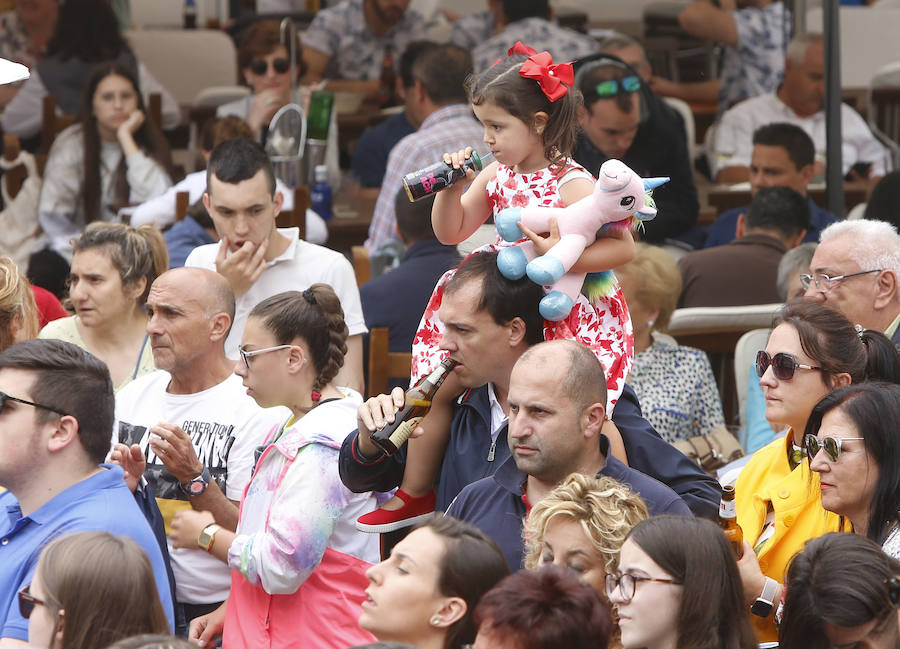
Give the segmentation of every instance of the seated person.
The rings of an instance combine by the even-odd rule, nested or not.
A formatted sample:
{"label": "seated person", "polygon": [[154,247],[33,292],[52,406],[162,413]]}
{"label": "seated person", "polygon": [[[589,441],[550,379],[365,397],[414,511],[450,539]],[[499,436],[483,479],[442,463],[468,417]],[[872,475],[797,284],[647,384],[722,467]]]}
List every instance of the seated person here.
{"label": "seated person", "polygon": [[573,155],[574,159],[596,176],[602,163],[611,158],[620,159],[642,177],[669,176],[671,181],[654,190],[654,200],[661,216],[643,224],[641,236],[646,241],[658,243],[689,231],[696,223],[699,205],[689,157],[683,120],[676,110],[659,98],[636,74],[635,70],[606,55],[597,55],[579,63],[574,83],[584,97],[584,105],[576,109],[581,128]]}
{"label": "seated person", "polygon": [[459,18],[454,21],[449,38],[450,43],[467,50],[471,50],[484,41],[490,38],[501,30],[504,18],[501,0],[486,0],[487,10],[479,11]]}
{"label": "seated person", "polygon": [[[56,27],[59,5],[58,0],[42,0],[33,2],[22,2],[8,5],[11,9],[0,13],[0,57],[26,66],[29,70],[33,70],[46,53],[47,45]],[[22,83],[0,86],[0,108],[4,107],[15,96]]]}
{"label": "seated person", "polygon": [[616,32],[600,41],[599,48],[601,53],[613,56],[623,61],[637,72],[643,81],[649,84],[652,78],[652,70],[644,49],[639,41],[623,33]]}
{"label": "seated person", "polygon": [[875,220],[886,221],[896,228],[900,223],[900,213],[898,213],[898,205],[900,205],[900,171],[891,171],[884,176],[873,188],[864,209],[863,218],[869,220]]}
{"label": "seated person", "polygon": [[[262,144],[266,143],[269,123],[279,109],[289,102],[296,103],[308,111],[309,89],[300,86],[291,97],[291,87],[289,50],[286,44],[282,43],[279,22],[274,20],[257,22],[249,28],[242,37],[237,52],[237,63],[243,80],[252,90],[251,94],[244,98],[218,106],[216,117],[235,116],[247,122],[255,136]],[[328,132],[324,165],[328,166],[328,178],[332,186],[338,186],[340,179],[337,120],[336,111],[332,111]],[[297,74],[302,76],[304,67],[302,59],[297,66]]]}
{"label": "seated person", "polygon": [[361,286],[360,295],[366,326],[370,329],[374,327],[388,327],[390,334],[389,352],[410,352],[418,324],[431,296],[432,289],[444,272],[459,265],[460,257],[455,247],[442,244],[434,235],[430,217],[433,197],[415,202],[409,202],[405,190],[401,189],[397,194],[395,203],[398,233],[407,250],[397,267]]}
{"label": "seated person", "polygon": [[[200,226],[196,221],[192,224],[184,224],[193,217],[190,213],[182,222],[174,224],[176,195],[181,192],[189,192],[189,206],[202,206],[202,196],[207,187],[205,169],[188,175],[160,196],[151,199],[136,207],[131,214],[130,223],[134,226],[152,223],[161,229],[172,226],[165,234],[168,242],[171,230],[179,228],[172,240],[181,240],[188,231],[196,234],[190,239],[198,242],[183,252],[178,260],[170,258],[170,267],[182,267],[187,254],[196,246],[212,243],[216,240],[199,234],[205,226]],[[235,138],[254,139],[253,133],[243,119],[233,116],[207,121],[200,136],[200,149],[204,160],[208,161],[212,150],[220,143]],[[327,239],[327,226],[320,216],[308,208],[306,214],[306,240],[318,244],[324,244]],[[276,177],[276,191],[281,192],[283,198],[282,209],[293,210],[294,192]]]}
{"label": "seated person", "polygon": [[131,69],[136,77],[135,87],[140,90],[145,104],[149,103],[149,94],[158,93],[162,96],[163,128],[174,128],[180,121],[181,113],[175,100],[137,59],[119,29],[116,17],[107,0],[74,0],[59,4],[59,16],[53,36],[47,46],[47,54],[31,73],[30,77],[0,116],[0,126],[4,132],[17,135],[21,138],[30,138],[39,134],[42,124],[42,98],[49,94],[56,98],[57,114],[77,114],[90,70],[97,62],[116,61]]}
{"label": "seated person", "polygon": [[349,91],[374,96],[378,93],[384,60],[389,53],[402,53],[409,42],[427,38],[426,21],[419,13],[409,8],[410,0],[345,0],[338,4],[320,10],[302,37],[303,46],[302,55],[307,70],[301,82],[309,84],[327,80],[327,89],[334,91]]}
{"label": "seated person", "polygon": [[568,62],[588,56],[598,51],[597,42],[588,36],[570,29],[561,27],[550,19],[551,13],[549,0],[501,0],[503,20],[498,22],[504,26],[498,33],[487,40],[475,46],[472,52],[473,68],[476,73],[483,72],[498,59],[506,57],[509,49],[518,41],[533,48],[538,52],[549,51],[555,62]]}
{"label": "seated person", "polygon": [[719,394],[708,358],[703,351],[678,344],[663,333],[667,327],[681,287],[681,278],[671,254],[659,247],[638,243],[634,260],[615,270],[626,296],[634,330],[635,348],[634,364],[628,379],[641,403],[643,415],[663,438],[671,442],[709,433],[725,423]]}
{"label": "seated person", "polygon": [[705,0],[693,0],[679,13],[678,22],[688,34],[697,38],[726,45],[719,79],[690,83],[676,83],[655,76],[650,84],[659,94],[694,102],[718,103],[720,114],[735,102],[775,90],[782,78],[785,67],[784,45],[785,35],[790,31],[791,17],[783,2],[776,0],[726,0],[720,4]]}
{"label": "seated person", "polygon": [[776,280],[779,262],[786,251],[800,244],[809,228],[809,207],[805,198],[789,187],[764,187],[759,189],[746,212],[738,217],[737,238],[729,244],[691,252],[679,259],[678,264],[684,284],[678,302],[678,308],[733,306],[774,303],[780,301],[776,289]]}
{"label": "seated person", "polygon": [[29,264],[29,279],[62,298],[66,290],[65,281],[72,258],[71,240],[82,232],[87,224],[97,221],[118,221],[115,205],[145,201],[161,194],[171,185],[171,160],[167,143],[156,126],[146,119],[143,98],[138,92],[137,80],[130,69],[116,62],[107,62],[94,67],[88,78],[82,103],[81,121],[62,131],[53,143],[46,164],[38,211],[38,219],[46,237],[48,247],[33,254]]}
{"label": "seated person", "polygon": [[[761,126],[753,134],[753,145],[749,178],[752,197],[761,187],[778,186],[788,187],[807,197],[807,188],[815,174],[815,151],[813,141],[802,128],[791,123],[777,122]],[[723,212],[709,228],[705,244],[706,248],[727,244],[736,238],[738,217],[747,211],[747,206],[730,209]],[[803,241],[817,242],[822,230],[838,219],[835,215],[818,207],[809,197],[810,224]]]}
{"label": "seated person", "polygon": [[396,94],[403,101],[404,107],[403,111],[389,117],[380,123],[365,129],[355,147],[351,163],[351,169],[363,192],[376,199],[385,174],[388,156],[392,148],[404,137],[416,131],[421,125],[421,120],[414,107],[414,97],[415,79],[412,72],[414,61],[428,49],[436,45],[430,41],[414,41],[408,44],[400,59],[398,75],[396,79]]}
{"label": "seated person", "polygon": [[[824,47],[822,36],[818,34],[804,34],[794,38],[787,50],[784,81],[777,89],[741,102],[725,112],[716,131],[714,144],[715,156],[710,162],[712,175],[721,183],[745,182],[750,176],[751,154],[752,150],[751,135],[761,126],[775,122],[785,122],[797,125],[810,135],[814,143],[817,159],[823,166],[826,149],[826,132],[824,102]],[[853,172],[853,178],[876,179],[884,175],[887,169],[888,154],[871,132],[864,119],[850,106],[841,104],[842,157],[843,175]]]}

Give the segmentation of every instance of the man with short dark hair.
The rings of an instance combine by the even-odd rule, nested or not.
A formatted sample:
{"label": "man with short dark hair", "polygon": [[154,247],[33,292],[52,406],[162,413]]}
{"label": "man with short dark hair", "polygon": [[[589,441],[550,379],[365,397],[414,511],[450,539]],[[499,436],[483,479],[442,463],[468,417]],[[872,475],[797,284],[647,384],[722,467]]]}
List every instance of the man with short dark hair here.
{"label": "man with short dark hair", "polygon": [[416,114],[414,100],[415,80],[412,73],[413,66],[417,58],[438,44],[430,41],[423,40],[410,42],[400,57],[395,91],[404,104],[404,110],[364,130],[354,149],[351,165],[351,169],[360,186],[360,193],[376,199],[386,171],[387,160],[391,150],[400,140],[417,130],[421,126],[420,116]]}
{"label": "man with short dark hair", "polygon": [[[733,183],[745,181],[751,173],[748,168],[751,163],[751,136],[761,126],[776,122],[787,122],[802,128],[812,138],[817,158],[823,166],[826,152],[824,41],[821,34],[798,34],[788,46],[783,83],[776,89],[736,104],[723,115],[715,133],[715,159],[710,161],[712,174],[721,183]],[[841,104],[840,111],[842,143],[842,174],[853,172],[854,177],[874,180],[884,175],[887,170],[887,152],[875,137],[859,113],[846,104]]]}
{"label": "man with short dark hair", "polygon": [[[519,357],[530,347],[543,341],[543,320],[537,308],[544,291],[528,279],[508,280],[497,270],[497,252],[483,252],[468,257],[446,285],[440,308],[440,317],[446,328],[439,346],[461,365],[454,370],[455,379],[466,389],[461,395],[437,393],[437,398],[452,403],[453,416],[449,426],[449,443],[441,464],[436,501],[417,495],[396,519],[367,528],[373,531],[390,531],[410,524],[409,519],[435,508],[444,510],[465,486],[485,476],[492,475],[510,455],[507,437],[508,394],[512,369]],[[612,414],[612,424],[619,429],[630,465],[672,487],[698,515],[714,516],[719,498],[718,484],[656,433],[642,416],[633,390],[626,384]],[[406,460],[406,446],[392,456],[385,458],[368,437],[404,404],[404,392],[396,388],[391,395],[374,396],[359,408],[358,429],[346,437],[340,453],[341,480],[353,491],[388,491],[401,483]],[[426,415],[422,427],[447,424],[430,423]]]}
{"label": "man with short dark hair", "polygon": [[[753,149],[749,177],[752,197],[762,187],[782,186],[790,188],[802,195],[807,196],[807,187],[815,175],[815,152],[813,141],[802,128],[791,123],[780,122],[763,125],[753,133]],[[719,215],[715,222],[710,226],[704,248],[728,244],[737,236],[738,217],[748,209],[744,206],[728,210]],[[810,214],[810,223],[804,241],[816,242],[822,230],[838,219],[834,214],[818,207],[811,198],[807,197]]]}
{"label": "man with short dark hair", "polygon": [[362,335],[365,329],[356,281],[351,265],[340,253],[299,239],[297,228],[276,228],[275,220],[282,207],[282,194],[275,191],[275,178],[270,160],[260,145],[245,139],[224,141],[212,151],[207,169],[207,189],[203,201],[220,238],[220,242],[197,247],[187,258],[185,266],[215,270],[227,280],[236,297],[236,312],[225,345],[227,358],[238,359],[238,349],[249,312],[262,300],[286,290],[302,290],[317,282],[328,283],[340,299],[350,336],[347,341],[348,350],[344,366],[338,376],[338,383],[362,391]]}
{"label": "man with short dark hair", "polygon": [[680,115],[653,92],[633,69],[615,58],[602,54],[578,63],[574,84],[584,97],[583,106],[577,107],[577,116],[581,128],[573,155],[574,159],[595,175],[605,160],[612,158],[621,160],[642,177],[670,176],[671,181],[653,191],[660,217],[642,224],[642,238],[653,244],[686,233],[696,224],[699,206],[683,121]]}
{"label": "man with short dark hair", "polygon": [[549,0],[501,0],[503,18],[501,30],[490,38],[476,46],[472,52],[473,69],[477,73],[481,73],[493,64],[497,59],[506,57],[509,49],[518,41],[533,48],[538,52],[549,51],[556,63],[568,62],[586,57],[598,51],[597,42],[590,37],[570,29],[561,27],[550,20],[551,12]]}
{"label": "man with short dark hair", "polygon": [[384,244],[397,238],[394,208],[397,191],[401,188],[404,175],[440,161],[444,152],[457,150],[471,145],[482,153],[487,150],[483,142],[483,129],[472,113],[464,86],[471,69],[471,58],[468,52],[453,45],[441,45],[430,49],[414,62],[412,73],[415,80],[409,110],[421,125],[417,131],[400,140],[388,156],[387,168],[378,197],[365,245],[372,254]]}
{"label": "man with short dark hair", "polygon": [[498,542],[513,572],[522,566],[523,556],[522,524],[531,505],[538,502],[571,473],[610,477],[624,484],[640,495],[647,505],[650,515],[666,514],[691,515],[691,510],[674,491],[656,480],[626,465],[611,455],[609,439],[601,431],[606,421],[606,380],[602,365],[588,348],[574,341],[556,340],[535,345],[521,355],[511,372],[508,399],[509,417],[508,445],[511,453],[491,476],[466,486],[446,510],[448,515],[473,524]]}
{"label": "man with short dark hair", "polygon": [[104,531],[133,538],[148,555],[156,580],[158,593],[171,624],[173,615],[170,587],[162,552],[145,518],[125,484],[121,467],[103,463],[111,445],[109,435],[114,419],[114,401],[112,381],[107,366],[92,355],[71,343],[49,339],[34,339],[17,344],[0,353],[0,486],[8,490],[0,495],[0,615],[0,645],[26,644],[29,622],[21,615],[16,594],[31,583],[41,549],[50,541],[63,534],[85,531]]}
{"label": "man with short dark hair", "polygon": [[239,377],[233,373],[234,364],[223,352],[234,309],[234,297],[226,280],[214,271],[196,268],[177,268],[162,274],[152,284],[146,306],[150,318],[146,326],[157,371],[134,380],[116,394],[116,425],[108,427],[114,434],[114,458],[126,468],[129,484],[133,489],[142,475],[152,488],[167,527],[182,543],[170,539],[169,551],[175,579],[177,603],[185,623],[216,608],[227,596],[230,586],[230,572],[226,565],[205,553],[196,534],[188,542],[178,536],[177,513],[190,509],[212,513],[215,523],[234,531],[238,517],[238,504],[245,486],[249,481],[255,452],[270,430],[290,414],[283,408],[261,409],[246,392]]}
{"label": "man with short dark hair", "polygon": [[433,197],[415,202],[410,202],[404,189],[399,189],[395,202],[397,231],[407,250],[397,267],[384,274],[369,281],[359,289],[367,328],[388,327],[390,336],[389,351],[409,353],[417,327],[437,282],[444,272],[458,265],[460,257],[455,247],[445,245],[436,239],[431,223],[431,209],[434,201]]}
{"label": "man with short dark hair", "polygon": [[387,47],[391,48],[395,57],[402,53],[409,42],[426,37],[427,23],[419,13],[409,8],[410,0],[347,0],[319,10],[310,26],[302,34],[302,55],[307,71],[301,80],[305,85],[328,79],[327,89],[334,91],[348,91],[373,95],[377,93]]}
{"label": "man with short dark hair", "polygon": [[727,245],[691,252],[677,261],[684,281],[678,304],[678,308],[751,305],[780,302],[776,285],[778,265],[785,252],[799,245],[809,227],[809,208],[806,200],[790,187],[760,187],[746,212],[738,215],[737,238]]}

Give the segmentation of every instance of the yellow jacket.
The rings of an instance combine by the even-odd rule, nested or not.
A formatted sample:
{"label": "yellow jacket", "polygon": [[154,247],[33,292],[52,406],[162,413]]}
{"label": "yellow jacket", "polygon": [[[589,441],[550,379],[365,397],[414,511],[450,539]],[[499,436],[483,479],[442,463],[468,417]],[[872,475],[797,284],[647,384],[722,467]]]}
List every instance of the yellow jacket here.
{"label": "yellow jacket", "polygon": [[[784,439],[777,439],[756,452],[740,474],[735,487],[737,518],[745,539],[754,547],[762,532],[766,519],[767,510],[770,505],[775,515],[775,531],[758,556],[762,573],[783,584],[789,564],[794,555],[803,549],[805,542],[829,532],[840,531],[840,518],[822,507],[818,473],[811,476],[808,462],[804,461],[792,471],[788,459],[788,449],[793,435],[789,432]],[[777,641],[777,634],[772,615],[765,619],[751,616],[759,642]]]}

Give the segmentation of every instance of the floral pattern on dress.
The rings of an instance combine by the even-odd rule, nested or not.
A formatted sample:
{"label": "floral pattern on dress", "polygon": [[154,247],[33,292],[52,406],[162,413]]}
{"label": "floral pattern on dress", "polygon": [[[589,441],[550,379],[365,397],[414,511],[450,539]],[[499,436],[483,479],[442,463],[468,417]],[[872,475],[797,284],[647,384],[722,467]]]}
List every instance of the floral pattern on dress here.
{"label": "floral pattern on dress", "polygon": [[[591,303],[583,294],[579,296],[568,317],[558,322],[544,320],[544,340],[565,339],[578,341],[590,348],[600,361],[606,373],[608,394],[607,414],[611,416],[614,405],[622,391],[634,358],[634,337],[629,312],[621,289],[616,281],[610,294]],[[505,165],[499,165],[496,174],[487,184],[488,200],[494,214],[511,205],[558,207],[564,207],[559,191],[559,180],[565,176],[593,178],[584,168],[569,159],[564,165],[542,169],[528,174],[518,174]],[[438,314],[445,286],[454,273],[455,269],[445,272],[439,280],[424,312],[413,342],[412,353],[411,382],[415,383],[437,366],[447,353],[438,348],[444,329]],[[476,249],[472,254],[487,250],[494,250],[516,244],[504,241],[498,236],[498,242]]]}

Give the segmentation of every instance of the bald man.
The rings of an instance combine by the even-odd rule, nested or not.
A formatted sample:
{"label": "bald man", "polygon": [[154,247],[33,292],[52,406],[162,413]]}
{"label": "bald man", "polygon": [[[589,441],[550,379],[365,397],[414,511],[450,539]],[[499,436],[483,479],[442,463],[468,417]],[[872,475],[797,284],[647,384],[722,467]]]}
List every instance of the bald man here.
{"label": "bald man", "polygon": [[261,409],[243,388],[241,379],[233,374],[234,363],[225,356],[225,343],[234,315],[235,297],[226,279],[214,271],[196,268],[178,268],[160,275],[152,285],[147,302],[149,319],[147,327],[157,371],[134,381],[117,393],[113,459],[124,465],[129,486],[135,489],[142,474],[156,496],[168,530],[177,511],[193,509],[212,513],[210,524],[192,539],[179,538],[178,526],[171,530],[169,547],[176,588],[176,624],[182,631],[190,620],[217,608],[228,595],[231,574],[227,566],[205,552],[216,533],[212,522],[233,531],[237,524],[239,499],[251,475],[255,449],[262,444],[269,429],[286,419],[290,412],[283,408]]}
{"label": "bald man", "polygon": [[611,477],[629,487],[643,498],[651,515],[666,513],[691,516],[691,512],[683,500],[666,485],[622,463],[609,453],[609,439],[600,431],[605,421],[606,383],[603,368],[595,356],[583,345],[569,340],[555,340],[534,345],[521,355],[512,370],[508,394],[509,418],[508,443],[511,454],[493,475],[466,486],[447,509],[447,515],[472,523],[494,539],[503,551],[512,571],[520,569],[523,559],[522,522],[531,506],[542,499],[571,473]]}

